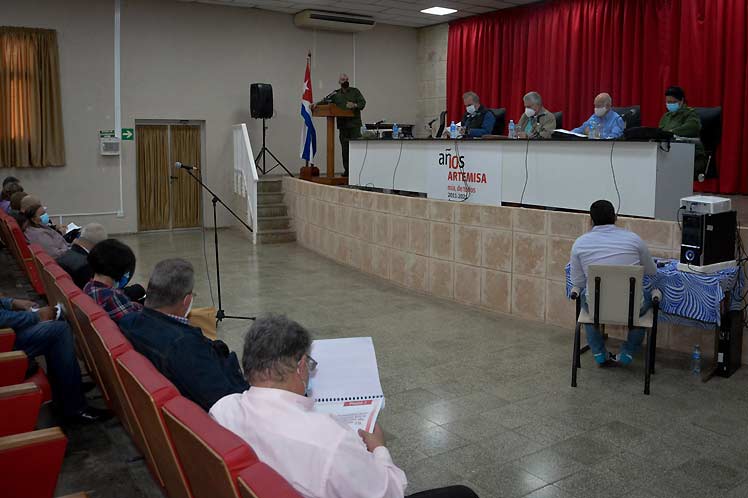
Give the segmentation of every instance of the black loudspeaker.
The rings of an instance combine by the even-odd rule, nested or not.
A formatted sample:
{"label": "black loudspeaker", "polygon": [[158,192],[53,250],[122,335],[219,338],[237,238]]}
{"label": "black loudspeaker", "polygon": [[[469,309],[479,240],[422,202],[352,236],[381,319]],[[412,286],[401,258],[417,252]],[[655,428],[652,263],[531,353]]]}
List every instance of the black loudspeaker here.
{"label": "black loudspeaker", "polygon": [[265,83],[253,83],[250,87],[250,110],[252,118],[261,119],[270,119],[273,115],[273,100],[272,85]]}

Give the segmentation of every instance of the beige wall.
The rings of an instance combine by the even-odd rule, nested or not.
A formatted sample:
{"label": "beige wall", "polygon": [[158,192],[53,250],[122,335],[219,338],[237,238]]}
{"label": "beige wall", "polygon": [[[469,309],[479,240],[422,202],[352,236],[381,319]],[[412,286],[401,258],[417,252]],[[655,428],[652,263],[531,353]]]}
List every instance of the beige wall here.
{"label": "beige wall", "polygon": [[[416,121],[416,29],[382,25],[358,35],[296,29],[290,15],[257,10],[163,0],[122,0],[121,31],[122,127],[132,127],[139,119],[188,119],[205,121],[206,157],[204,176],[220,195],[228,197],[231,191],[232,164],[231,124],[247,121],[254,149],[260,150],[260,123],[249,118],[248,89],[251,82],[273,83],[276,115],[269,123],[268,145],[291,171],[297,172],[302,162],[298,158],[301,123],[298,113],[306,53],[309,48],[314,54],[312,72],[315,98],[321,98],[336,87],[338,73],[346,70],[367,99],[364,120],[373,121],[384,118],[406,123]],[[3,170],[0,174],[14,174],[23,180],[28,190],[40,194],[52,213],[116,212],[119,207],[119,159],[99,157],[97,130],[114,128],[114,0],[4,0],[2,24],[57,29],[59,38],[67,166],[58,169],[28,170]],[[111,232],[129,232],[137,230],[135,142],[123,142],[124,216],[74,216],[79,223],[92,219],[103,222]],[[318,164],[325,164],[325,121],[316,120],[318,135]],[[229,218],[223,215],[219,223],[227,223]],[[337,169],[342,170],[338,150]],[[210,199],[203,199],[206,210]]]}
{"label": "beige wall", "polygon": [[[417,75],[418,94],[416,128],[417,136],[428,136],[428,132],[424,128],[427,123],[433,119],[439,117],[440,112],[446,109],[446,73],[448,30],[448,24],[441,24],[419,29],[417,37],[417,51],[418,56]],[[438,128],[438,120],[434,126]]]}
{"label": "beige wall", "polygon": [[[285,200],[297,231],[297,240],[302,245],[332,259],[410,289],[492,312],[515,315],[520,318],[544,322],[574,330],[574,304],[565,297],[565,268],[574,240],[590,228],[589,215],[520,208],[483,206],[390,195],[319,185],[290,178],[284,181]],[[618,223],[640,235],[656,257],[679,258],[680,231],[676,222],[621,218]],[[709,356],[713,351],[714,331],[663,324],[658,332],[658,347],[689,352],[698,342]],[[616,338],[625,336],[624,328],[609,327],[607,332]],[[748,333],[744,338],[744,348],[748,348]],[[748,354],[744,354],[743,361],[748,364]]]}

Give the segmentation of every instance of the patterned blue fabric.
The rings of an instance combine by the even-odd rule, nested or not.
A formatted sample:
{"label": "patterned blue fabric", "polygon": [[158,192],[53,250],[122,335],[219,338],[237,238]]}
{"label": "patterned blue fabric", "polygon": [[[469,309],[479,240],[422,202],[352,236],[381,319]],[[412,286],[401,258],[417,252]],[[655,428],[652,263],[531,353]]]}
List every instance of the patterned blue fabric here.
{"label": "patterned blue fabric", "polygon": [[[730,291],[730,310],[741,310],[744,281],[743,275],[738,267],[726,269],[710,274],[682,272],[677,269],[677,261],[669,260],[664,267],[657,269],[657,275],[645,276],[643,284],[645,292],[649,293],[654,288],[659,289],[663,295],[660,307],[660,316],[663,321],[686,323],[690,325],[700,325],[689,321],[701,322],[702,325],[721,324],[720,304],[725,297],[726,292]],[[566,264],[566,296],[570,296],[572,287],[570,275],[570,265]]]}

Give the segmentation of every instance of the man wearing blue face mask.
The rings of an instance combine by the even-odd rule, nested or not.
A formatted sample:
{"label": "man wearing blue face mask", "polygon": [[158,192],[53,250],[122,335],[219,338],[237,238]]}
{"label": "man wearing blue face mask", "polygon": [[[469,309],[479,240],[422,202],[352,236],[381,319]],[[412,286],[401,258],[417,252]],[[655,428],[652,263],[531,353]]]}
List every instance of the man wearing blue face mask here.
{"label": "man wearing blue face mask", "polygon": [[125,289],[134,271],[136,262],[135,255],[129,247],[116,239],[107,239],[95,245],[88,256],[88,261],[95,276],[84,286],[84,292],[88,295],[107,312],[112,320],[117,322],[128,313],[142,310],[142,305],[131,298],[140,293],[142,298],[144,292],[141,286]]}
{"label": "man wearing blue face mask", "polygon": [[[665,93],[665,103],[667,111],[660,120],[659,127],[663,130],[671,132],[678,137],[699,138],[701,129],[701,121],[696,111],[687,105],[684,91],[681,87],[675,86],[670,86]],[[694,179],[698,178],[698,175],[705,172],[706,166],[706,154],[702,143],[699,140],[695,145]]]}

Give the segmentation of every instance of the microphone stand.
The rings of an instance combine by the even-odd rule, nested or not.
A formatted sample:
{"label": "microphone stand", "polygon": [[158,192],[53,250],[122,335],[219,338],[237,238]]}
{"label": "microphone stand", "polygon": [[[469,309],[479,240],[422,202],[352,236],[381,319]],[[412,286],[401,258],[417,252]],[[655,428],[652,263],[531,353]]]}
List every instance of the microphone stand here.
{"label": "microphone stand", "polygon": [[212,204],[214,227],[213,226],[214,238],[214,242],[216,269],[216,276],[218,295],[218,309],[216,315],[216,320],[217,324],[225,319],[255,320],[257,317],[250,317],[231,315],[226,315],[222,306],[222,298],[220,272],[219,245],[218,229],[217,224],[217,203],[219,203],[238,221],[251,232],[254,230],[246,223],[207,186],[203,183],[201,179],[193,174],[192,170],[183,167],[181,168],[185,171],[204,189],[212,196]]}

